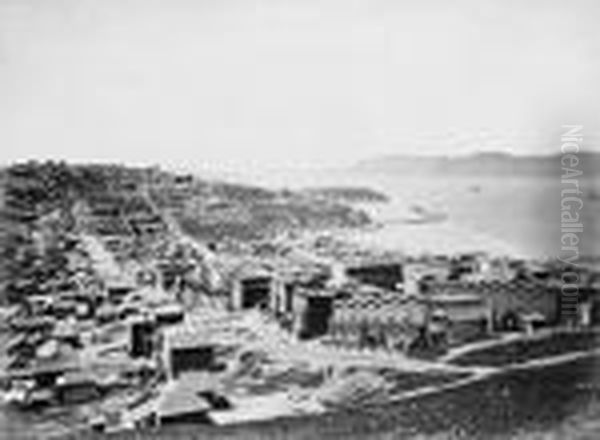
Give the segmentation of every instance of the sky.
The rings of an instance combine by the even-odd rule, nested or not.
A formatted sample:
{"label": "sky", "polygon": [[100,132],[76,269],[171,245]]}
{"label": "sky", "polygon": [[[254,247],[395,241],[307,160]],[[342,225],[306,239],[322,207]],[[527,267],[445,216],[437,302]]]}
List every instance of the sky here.
{"label": "sky", "polygon": [[59,159],[192,167],[210,163],[250,167],[256,165],[339,165],[382,154],[462,154],[478,151],[504,151],[520,154],[560,152],[561,125],[584,124],[584,146],[595,149],[600,111],[600,2],[593,0],[532,1],[488,0],[443,1],[345,0],[0,0],[0,163],[29,159]]}

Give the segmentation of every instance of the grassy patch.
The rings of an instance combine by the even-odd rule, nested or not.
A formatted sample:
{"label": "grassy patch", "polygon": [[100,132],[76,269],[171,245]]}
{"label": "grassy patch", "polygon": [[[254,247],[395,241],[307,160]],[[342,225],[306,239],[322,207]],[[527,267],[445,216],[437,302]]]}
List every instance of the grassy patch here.
{"label": "grassy patch", "polygon": [[580,332],[565,332],[555,333],[539,339],[518,340],[466,353],[452,360],[452,363],[465,366],[469,365],[502,366],[553,356],[600,347],[600,335],[593,332],[582,331]]}

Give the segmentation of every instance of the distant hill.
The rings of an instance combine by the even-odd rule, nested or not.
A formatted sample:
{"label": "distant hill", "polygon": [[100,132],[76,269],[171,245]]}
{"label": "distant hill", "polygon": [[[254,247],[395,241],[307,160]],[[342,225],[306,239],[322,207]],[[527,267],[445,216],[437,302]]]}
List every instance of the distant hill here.
{"label": "distant hill", "polygon": [[[362,161],[356,164],[354,168],[360,171],[415,175],[466,176],[515,177],[552,177],[561,175],[561,155],[535,155],[523,156],[504,153],[477,153],[470,155],[449,157],[445,156],[419,156],[395,155],[376,157]],[[578,168],[582,170],[586,176],[600,176],[600,153],[578,153],[580,162]]]}

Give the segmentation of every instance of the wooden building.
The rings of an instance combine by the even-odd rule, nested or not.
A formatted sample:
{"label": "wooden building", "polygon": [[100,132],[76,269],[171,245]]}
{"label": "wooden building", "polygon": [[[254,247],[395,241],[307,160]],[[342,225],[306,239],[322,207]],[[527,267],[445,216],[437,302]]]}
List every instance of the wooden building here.
{"label": "wooden building", "polygon": [[468,282],[461,281],[433,282],[427,283],[424,287],[424,295],[428,297],[446,297],[470,295],[480,297],[482,301],[487,301],[491,310],[491,320],[494,330],[518,330],[514,316],[536,313],[542,314],[547,326],[560,322],[560,288],[554,285],[520,279],[515,279],[510,281],[494,280],[490,281]]}
{"label": "wooden building", "polygon": [[86,402],[97,398],[100,394],[100,389],[95,379],[92,375],[81,372],[70,372],[72,373],[67,373],[57,379],[55,389],[56,396],[62,404],[69,404]]}
{"label": "wooden building", "polygon": [[394,290],[403,285],[404,281],[404,273],[402,263],[395,261],[381,261],[375,260],[373,261],[365,261],[358,264],[352,264],[346,267],[346,273],[348,277],[355,280],[360,283],[365,284],[372,285],[383,289]]}
{"label": "wooden building", "polygon": [[444,333],[445,341],[448,345],[458,345],[481,338],[487,335],[491,329],[492,309],[490,300],[481,295],[466,293],[468,294],[444,295],[434,295],[427,297],[430,313],[432,320],[441,325]]}
{"label": "wooden building", "polygon": [[328,333],[331,318],[333,314],[333,305],[335,292],[330,290],[298,289],[293,293],[293,331],[300,339],[308,339],[322,336]]}
{"label": "wooden building", "polygon": [[329,338],[333,343],[348,347],[361,348],[378,348],[394,350],[410,351],[412,346],[424,333],[427,323],[428,312],[426,303],[417,296],[405,296],[399,292],[380,289],[367,286],[360,286],[348,294],[339,296],[335,299],[329,329]]}

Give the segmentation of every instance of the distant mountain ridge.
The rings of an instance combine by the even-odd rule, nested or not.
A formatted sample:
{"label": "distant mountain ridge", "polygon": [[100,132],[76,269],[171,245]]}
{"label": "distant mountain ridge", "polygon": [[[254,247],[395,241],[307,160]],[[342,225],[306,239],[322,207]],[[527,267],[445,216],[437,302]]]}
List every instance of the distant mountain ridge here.
{"label": "distant mountain ridge", "polygon": [[[508,153],[495,152],[491,153],[478,153],[461,156],[439,156],[391,155],[376,157],[358,162],[354,167],[355,169],[368,172],[399,173],[410,175],[428,174],[446,176],[485,176],[508,177],[559,177],[562,173],[561,154],[549,155],[515,155]],[[584,176],[600,176],[600,153],[590,152],[583,152],[576,154],[580,161],[576,168],[583,171]]]}

